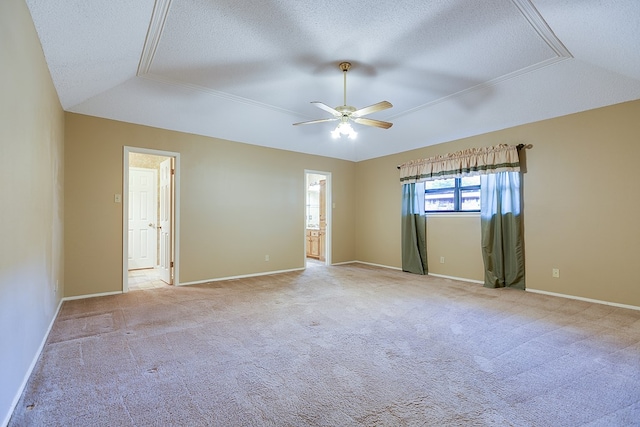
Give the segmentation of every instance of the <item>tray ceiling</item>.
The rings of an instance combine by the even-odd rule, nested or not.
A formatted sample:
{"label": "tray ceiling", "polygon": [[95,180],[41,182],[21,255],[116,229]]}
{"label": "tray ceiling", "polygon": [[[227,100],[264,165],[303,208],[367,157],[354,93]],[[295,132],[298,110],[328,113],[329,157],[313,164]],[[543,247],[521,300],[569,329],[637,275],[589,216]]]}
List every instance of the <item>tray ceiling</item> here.
{"label": "tray ceiling", "polygon": [[[72,112],[259,145],[357,161],[625,101],[640,98],[640,60],[635,48],[640,36],[640,3],[635,0],[604,2],[592,0],[457,0],[388,2],[317,0],[311,3],[294,0],[247,1],[219,0],[96,0],[89,2],[82,0],[27,0],[63,109]],[[335,122],[293,127],[294,122],[330,117],[309,103],[317,100],[334,107],[342,104],[343,83],[338,64],[344,60],[354,64],[348,75],[347,103],[359,108],[387,99],[394,107],[369,117],[395,123],[389,130],[354,125],[359,134],[356,140],[330,138]]]}

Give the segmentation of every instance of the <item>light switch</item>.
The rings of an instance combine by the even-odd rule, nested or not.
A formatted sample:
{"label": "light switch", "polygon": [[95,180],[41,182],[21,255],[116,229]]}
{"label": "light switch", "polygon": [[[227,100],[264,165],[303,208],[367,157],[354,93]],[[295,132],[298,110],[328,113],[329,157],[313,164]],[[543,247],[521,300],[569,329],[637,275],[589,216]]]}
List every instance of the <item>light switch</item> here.
{"label": "light switch", "polygon": [[115,194],[114,197],[114,202],[117,203],[121,203],[122,201],[122,195],[120,194]]}

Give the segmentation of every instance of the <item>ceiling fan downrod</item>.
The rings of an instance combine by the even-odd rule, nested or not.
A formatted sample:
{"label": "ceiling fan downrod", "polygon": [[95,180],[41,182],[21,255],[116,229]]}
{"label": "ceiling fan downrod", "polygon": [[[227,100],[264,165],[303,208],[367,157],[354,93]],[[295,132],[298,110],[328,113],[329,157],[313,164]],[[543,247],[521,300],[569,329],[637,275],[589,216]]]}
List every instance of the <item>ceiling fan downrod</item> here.
{"label": "ceiling fan downrod", "polygon": [[343,89],[344,87],[343,94],[344,92],[343,101],[343,105],[347,107],[346,96],[346,88],[347,84],[346,81],[347,71],[349,71],[351,67],[351,63],[347,62],[343,62],[339,64],[339,68],[343,71]]}

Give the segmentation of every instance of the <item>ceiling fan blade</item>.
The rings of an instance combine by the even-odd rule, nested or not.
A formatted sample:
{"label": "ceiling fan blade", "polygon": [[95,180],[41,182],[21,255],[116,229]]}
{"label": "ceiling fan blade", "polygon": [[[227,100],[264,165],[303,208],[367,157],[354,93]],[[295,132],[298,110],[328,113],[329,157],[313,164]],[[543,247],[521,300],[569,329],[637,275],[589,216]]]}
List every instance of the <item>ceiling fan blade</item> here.
{"label": "ceiling fan blade", "polygon": [[335,109],[321,102],[317,101],[310,102],[319,108],[320,108],[330,113],[335,116],[340,117],[341,113]]}
{"label": "ceiling fan blade", "polygon": [[352,120],[356,123],[364,125],[377,127],[386,129],[390,128],[393,124],[393,123],[383,121],[364,118],[353,118]]}
{"label": "ceiling fan blade", "polygon": [[378,103],[362,108],[353,112],[351,116],[359,117],[373,113],[379,111],[393,107],[391,103],[387,101],[383,101]]}
{"label": "ceiling fan blade", "polygon": [[335,121],[339,119],[337,118],[327,118],[325,119],[320,119],[308,121],[300,122],[292,124],[295,125],[301,125],[319,123],[331,121]]}

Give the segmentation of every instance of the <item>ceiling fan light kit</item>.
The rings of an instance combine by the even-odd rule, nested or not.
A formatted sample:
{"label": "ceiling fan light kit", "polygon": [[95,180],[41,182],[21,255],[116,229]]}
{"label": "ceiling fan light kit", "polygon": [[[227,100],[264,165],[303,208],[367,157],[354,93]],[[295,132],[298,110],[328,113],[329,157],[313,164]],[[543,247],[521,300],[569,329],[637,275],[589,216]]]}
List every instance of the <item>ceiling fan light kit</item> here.
{"label": "ceiling fan light kit", "polygon": [[343,135],[347,135],[350,139],[354,139],[357,137],[357,133],[348,122],[342,122],[330,133],[334,139],[338,138]]}
{"label": "ceiling fan light kit", "polygon": [[358,124],[377,127],[387,129],[391,127],[392,123],[373,119],[363,118],[362,116],[393,107],[391,103],[387,101],[383,101],[360,109],[347,105],[346,98],[346,76],[351,67],[351,63],[347,62],[340,62],[339,67],[343,74],[343,82],[344,88],[343,105],[333,108],[319,101],[312,101],[311,103],[320,108],[332,114],[332,118],[319,119],[295,123],[292,125],[299,125],[319,123],[331,121],[339,121],[339,125],[331,132],[332,138],[337,138],[343,135],[347,136],[351,139],[356,139],[357,133],[351,125],[350,120]]}

